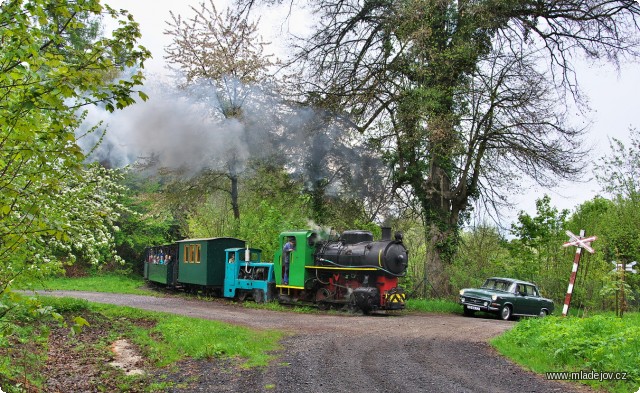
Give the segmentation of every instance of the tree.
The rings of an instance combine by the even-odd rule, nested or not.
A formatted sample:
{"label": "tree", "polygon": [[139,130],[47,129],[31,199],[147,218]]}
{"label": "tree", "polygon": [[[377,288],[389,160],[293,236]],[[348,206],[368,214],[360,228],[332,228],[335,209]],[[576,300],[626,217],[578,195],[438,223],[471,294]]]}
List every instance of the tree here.
{"label": "tree", "polygon": [[[601,184],[604,191],[613,197],[606,215],[603,220],[601,232],[605,245],[603,249],[606,260],[626,264],[640,259],[640,186],[637,181],[640,170],[640,135],[636,129],[630,129],[630,143],[627,148],[622,141],[615,139],[610,140],[611,153],[601,158],[600,162],[596,167],[596,177]],[[628,282],[637,283],[637,278],[629,275]],[[621,307],[623,313],[625,306],[623,297]]]}
{"label": "tree", "polygon": [[[575,0],[551,1],[527,0],[445,1],[436,0],[374,1],[319,0],[311,1],[320,20],[313,34],[302,43],[290,64],[307,79],[300,85],[302,94],[324,97],[325,107],[350,115],[356,128],[363,132],[379,131],[374,135],[387,153],[396,188],[408,186],[417,198],[427,226],[425,236],[429,244],[426,258],[431,278],[439,292],[447,292],[447,279],[442,273],[454,254],[459,225],[475,200],[480,197],[495,201],[504,190],[491,186],[495,178],[509,186],[514,175],[529,176],[543,184],[549,184],[555,177],[575,174],[582,152],[573,150],[581,133],[566,125],[561,105],[547,103],[578,96],[573,59],[580,55],[593,59],[605,58],[616,63],[621,55],[637,56],[639,4],[635,1]],[[538,59],[549,63],[547,75],[539,71]],[[242,4],[252,6],[252,0]]]}
{"label": "tree", "polygon": [[499,234],[496,228],[486,223],[480,223],[462,234],[458,252],[454,261],[448,268],[453,286],[459,288],[479,287],[487,277],[504,276],[513,277],[510,273],[516,269],[520,261],[515,258],[510,258],[505,239]]}
{"label": "tree", "polygon": [[[609,261],[607,241],[605,233],[612,210],[614,206],[613,202],[597,195],[592,200],[586,201],[577,207],[565,224],[565,228],[577,235],[583,228],[586,232],[586,236],[597,235],[598,239],[592,245],[596,252],[592,254],[583,251],[579,270],[576,280],[575,292],[577,304],[594,309],[602,309],[606,308],[601,295],[602,285],[611,269]],[[566,250],[564,257],[564,271],[560,270],[557,274],[565,280],[569,278],[570,265],[575,254],[575,248],[571,247]],[[559,299],[566,294],[561,292],[555,296]],[[565,236],[563,240],[558,239],[558,243],[569,240]]]}
{"label": "tree", "polygon": [[543,198],[536,200],[536,215],[532,217],[523,211],[519,213],[517,223],[512,225],[511,233],[518,238],[511,243],[512,255],[517,266],[513,272],[517,277],[535,282],[542,286],[553,297],[560,299],[566,287],[566,280],[570,271],[565,268],[570,265],[564,263],[568,252],[561,246],[566,237],[565,233],[567,218],[569,214],[568,210],[559,210],[551,205],[551,198],[546,194]]}
{"label": "tree", "polygon": [[125,189],[125,193],[116,201],[125,207],[126,211],[121,214],[116,224],[119,229],[115,234],[115,242],[117,254],[126,262],[125,269],[142,274],[142,265],[138,262],[144,259],[146,249],[149,245],[166,244],[183,237],[178,232],[179,228],[170,211],[156,202],[159,198],[159,193],[162,186],[156,177],[143,175],[131,170],[126,170],[124,179],[120,183]]}
{"label": "tree", "polygon": [[609,142],[611,153],[610,155],[601,157],[600,163],[596,165],[596,178],[601,184],[604,192],[614,196],[618,195],[627,198],[637,198],[640,194],[640,185],[637,180],[640,179],[640,132],[634,128],[629,128],[629,134],[631,139],[629,148],[622,141],[613,137]]}
{"label": "tree", "polygon": [[[112,79],[116,75],[135,67],[141,67],[150,54],[145,48],[135,45],[140,36],[137,25],[126,11],[118,11],[102,6],[98,0],[75,1],[7,0],[0,5],[0,144],[0,291],[4,292],[14,278],[57,268],[64,262],[80,256],[94,263],[102,251],[112,252],[114,222],[120,210],[115,198],[121,191],[116,184],[117,175],[102,168],[83,165],[84,155],[78,146],[75,133],[84,118],[80,111],[88,105],[99,104],[112,111],[134,103],[133,95],[143,79],[141,72],[129,72],[130,76]],[[119,22],[119,27],[113,30],[110,36],[92,39],[90,48],[79,43],[78,37],[83,36],[94,18],[109,17]],[[141,91],[137,93],[143,99],[147,98]]]}
{"label": "tree", "polygon": [[615,139],[610,140],[611,153],[601,158],[601,162],[596,167],[596,177],[601,184],[604,191],[612,196],[613,203],[610,207],[606,219],[606,224],[603,229],[607,236],[607,245],[609,249],[609,257],[617,260],[621,257],[623,263],[630,262],[640,257],[640,245],[638,213],[640,205],[640,186],[637,179],[640,174],[640,135],[636,129],[630,129],[631,143],[627,149],[622,141]]}
{"label": "tree", "polygon": [[[198,88],[191,90],[211,100],[212,109],[224,119],[235,119],[245,124],[247,120],[243,111],[248,102],[260,91],[259,84],[267,78],[267,70],[273,63],[270,57],[264,53],[267,43],[258,35],[258,21],[252,23],[240,13],[236,13],[230,8],[224,12],[218,12],[213,1],[200,3],[200,8],[190,7],[195,15],[186,20],[171,12],[171,20],[167,22],[168,29],[164,32],[174,40],[166,49],[166,60],[184,74],[186,81],[185,85]],[[238,180],[246,157],[240,157],[241,152],[230,149],[226,158],[226,175],[230,182],[229,192],[235,220],[240,219],[240,211],[238,201]]]}

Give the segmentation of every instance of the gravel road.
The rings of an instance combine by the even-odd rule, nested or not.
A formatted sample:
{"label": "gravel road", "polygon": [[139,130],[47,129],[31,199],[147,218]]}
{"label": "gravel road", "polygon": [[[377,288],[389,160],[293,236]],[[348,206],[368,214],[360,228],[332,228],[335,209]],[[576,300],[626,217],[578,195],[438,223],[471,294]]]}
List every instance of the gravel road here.
{"label": "gravel road", "polygon": [[500,356],[487,344],[487,340],[511,328],[515,322],[481,318],[468,318],[453,315],[411,314],[380,316],[287,313],[244,308],[224,301],[204,301],[179,297],[159,297],[68,291],[40,292],[50,296],[83,298],[89,301],[127,306],[226,322],[258,329],[279,329],[292,333],[283,340],[284,348],[272,366],[264,370],[251,370],[235,378],[233,383],[221,384],[219,376],[206,375],[206,364],[199,385],[184,391],[225,392],[244,390],[271,392],[516,392],[594,392],[588,387],[546,380],[541,376],[526,371]]}

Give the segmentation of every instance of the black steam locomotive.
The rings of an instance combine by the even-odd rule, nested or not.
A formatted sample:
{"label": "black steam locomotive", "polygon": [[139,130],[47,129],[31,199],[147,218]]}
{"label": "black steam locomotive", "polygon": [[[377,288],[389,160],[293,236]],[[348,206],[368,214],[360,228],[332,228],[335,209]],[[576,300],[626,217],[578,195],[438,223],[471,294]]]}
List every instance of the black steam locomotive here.
{"label": "black steam locomotive", "polygon": [[[391,240],[391,229],[383,228],[382,240],[374,241],[372,233],[367,231],[345,231],[337,240],[318,240],[317,234],[312,231],[299,231],[285,232],[280,235],[280,249],[275,256],[276,287],[279,291],[279,299],[284,302],[310,302],[322,308],[344,306],[359,309],[366,312],[377,310],[398,310],[404,308],[406,296],[403,289],[398,286],[398,278],[405,274],[408,262],[408,252],[402,241],[402,236],[399,232]],[[294,244],[294,250],[290,251],[288,273],[285,264],[285,246],[287,242]]]}

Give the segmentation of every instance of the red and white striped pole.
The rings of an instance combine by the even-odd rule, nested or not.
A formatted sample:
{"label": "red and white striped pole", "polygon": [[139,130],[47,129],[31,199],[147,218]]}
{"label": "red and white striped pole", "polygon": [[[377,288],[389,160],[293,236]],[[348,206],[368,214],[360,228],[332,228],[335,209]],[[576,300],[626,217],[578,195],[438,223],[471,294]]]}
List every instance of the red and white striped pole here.
{"label": "red and white striped pole", "polygon": [[581,250],[584,248],[591,253],[595,252],[590,246],[591,242],[597,240],[596,235],[588,238],[584,238],[585,231],[581,229],[579,237],[574,235],[571,231],[565,231],[571,240],[563,244],[564,247],[573,246],[577,246],[573,266],[565,299],[562,314],[565,318],[567,315],[570,303],[581,256]]}

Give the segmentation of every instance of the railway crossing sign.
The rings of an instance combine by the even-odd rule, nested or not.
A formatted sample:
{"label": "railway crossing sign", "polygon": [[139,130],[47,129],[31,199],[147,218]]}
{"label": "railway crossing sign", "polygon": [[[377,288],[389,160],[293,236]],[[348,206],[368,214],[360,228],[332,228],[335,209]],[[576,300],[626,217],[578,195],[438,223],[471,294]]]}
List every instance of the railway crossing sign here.
{"label": "railway crossing sign", "polygon": [[635,274],[637,274],[637,270],[632,268],[638,263],[636,261],[626,264],[616,263],[615,261],[611,261],[611,263],[616,267],[612,270],[614,271],[623,270],[623,268],[625,272],[629,272]]}
{"label": "railway crossing sign", "polygon": [[582,247],[592,254],[596,251],[589,245],[598,238],[595,236],[584,238],[585,231],[581,229],[579,237],[571,232],[568,229],[565,233],[569,236],[570,240],[564,243],[562,247],[577,246],[573,266],[565,299],[562,315],[565,316],[567,315],[571,299],[580,260]]}
{"label": "railway crossing sign", "polygon": [[590,247],[590,243],[596,240],[598,236],[592,236],[587,238],[583,238],[584,232],[585,231],[581,231],[581,235],[577,236],[570,231],[568,229],[565,233],[570,237],[570,241],[563,243],[563,247],[575,246],[579,248],[583,248],[592,254],[596,251]]}

